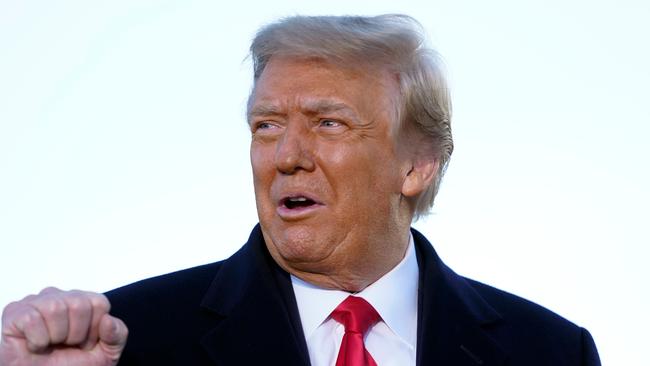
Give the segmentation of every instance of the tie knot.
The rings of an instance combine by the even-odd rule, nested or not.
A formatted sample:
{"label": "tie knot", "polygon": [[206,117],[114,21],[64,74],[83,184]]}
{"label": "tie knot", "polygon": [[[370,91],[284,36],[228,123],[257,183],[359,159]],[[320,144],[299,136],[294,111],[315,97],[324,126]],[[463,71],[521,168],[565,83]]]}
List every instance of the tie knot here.
{"label": "tie knot", "polygon": [[350,332],[364,334],[373,325],[379,321],[380,316],[374,308],[374,307],[361,297],[349,296],[341,303],[337,307],[331,314],[332,318],[338,322],[344,325],[346,333]]}

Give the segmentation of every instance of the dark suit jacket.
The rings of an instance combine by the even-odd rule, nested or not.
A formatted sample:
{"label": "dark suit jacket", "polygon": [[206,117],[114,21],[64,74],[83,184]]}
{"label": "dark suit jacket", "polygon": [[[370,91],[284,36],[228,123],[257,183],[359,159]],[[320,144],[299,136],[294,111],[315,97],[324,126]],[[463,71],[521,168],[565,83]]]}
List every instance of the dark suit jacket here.
{"label": "dark suit jacket", "polygon": [[[289,275],[278,267],[267,252],[259,225],[254,228],[247,243],[229,259],[138,282],[106,293],[112,305],[111,313],[125,321],[130,331],[129,340],[119,365],[309,365],[309,358]],[[453,366],[470,365],[520,365],[525,366],[600,365],[594,342],[586,330],[531,302],[456,274],[441,261],[428,241],[417,231],[413,230],[420,273],[417,365]]]}

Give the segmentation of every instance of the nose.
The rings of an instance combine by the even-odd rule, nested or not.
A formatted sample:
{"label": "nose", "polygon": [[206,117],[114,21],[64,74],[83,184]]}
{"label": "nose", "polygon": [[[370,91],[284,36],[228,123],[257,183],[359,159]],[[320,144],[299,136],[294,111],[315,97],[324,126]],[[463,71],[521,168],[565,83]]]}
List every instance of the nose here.
{"label": "nose", "polygon": [[289,123],[283,135],[277,143],[275,155],[275,164],[278,170],[284,174],[294,174],[298,171],[302,170],[307,171],[313,171],[315,166],[313,158],[309,133],[305,127],[301,126],[297,123]]}

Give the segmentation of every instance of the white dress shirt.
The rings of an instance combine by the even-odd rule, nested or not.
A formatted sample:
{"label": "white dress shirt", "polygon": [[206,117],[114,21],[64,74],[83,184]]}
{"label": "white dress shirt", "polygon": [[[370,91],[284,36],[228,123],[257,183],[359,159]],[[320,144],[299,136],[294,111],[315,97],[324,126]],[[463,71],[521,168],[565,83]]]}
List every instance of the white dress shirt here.
{"label": "white dress shirt", "polygon": [[[352,295],[364,298],[376,309],[382,319],[369,330],[364,339],[366,347],[378,366],[398,366],[415,365],[416,357],[418,285],[419,272],[412,235],[405,256],[399,264],[378,280],[360,292]],[[312,366],[335,366],[344,331],[343,325],[330,318],[331,313],[350,293],[338,290],[323,289],[291,276],[294,291]]]}

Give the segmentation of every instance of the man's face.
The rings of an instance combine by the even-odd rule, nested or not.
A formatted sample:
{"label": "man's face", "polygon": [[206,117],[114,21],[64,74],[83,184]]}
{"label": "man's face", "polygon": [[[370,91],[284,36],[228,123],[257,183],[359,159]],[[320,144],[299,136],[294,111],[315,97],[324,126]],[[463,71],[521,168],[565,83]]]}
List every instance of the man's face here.
{"label": "man's face", "polygon": [[402,188],[410,163],[401,157],[396,148],[395,103],[398,97],[397,82],[388,72],[343,68],[319,60],[282,57],[275,56],[271,59],[257,82],[249,109],[249,121],[252,133],[251,156],[258,213],[264,237],[271,255],[285,270],[304,279],[323,277],[312,281],[326,287],[349,287],[345,278],[363,275],[390,261],[400,261],[405,249],[401,242],[407,240],[410,215],[402,195]]}

